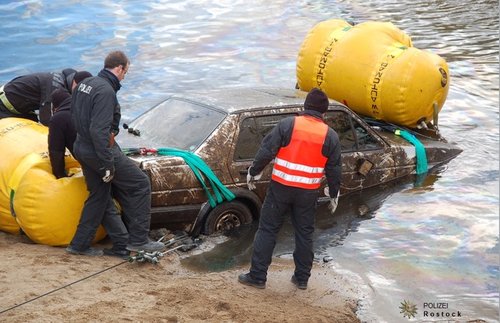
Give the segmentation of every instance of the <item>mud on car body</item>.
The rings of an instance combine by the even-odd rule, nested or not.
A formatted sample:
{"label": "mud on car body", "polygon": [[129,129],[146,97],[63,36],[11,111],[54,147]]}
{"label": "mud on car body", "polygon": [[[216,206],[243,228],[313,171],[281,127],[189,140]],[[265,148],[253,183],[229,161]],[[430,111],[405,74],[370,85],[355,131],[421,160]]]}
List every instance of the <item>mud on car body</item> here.
{"label": "mud on car body", "polygon": [[[209,234],[249,223],[258,218],[261,204],[264,199],[271,176],[272,166],[266,167],[255,191],[249,191],[246,185],[246,174],[262,140],[282,118],[297,115],[303,108],[306,92],[292,89],[266,88],[233,88],[229,89],[209,90],[172,96],[144,113],[128,125],[128,131],[117,137],[121,148],[175,148],[193,152],[204,160],[224,185],[234,193],[236,198],[211,207],[207,202],[207,195],[191,169],[180,157],[152,155],[148,154],[131,156],[150,177],[152,192],[152,227],[163,227],[186,230],[194,235],[201,233]],[[360,190],[404,177],[415,172],[416,166],[415,148],[411,143],[396,135],[379,121],[371,125],[343,104],[332,100],[324,121],[338,133],[342,151],[342,166],[341,195]],[[461,150],[441,137],[438,132],[432,130],[413,132],[425,147],[429,169],[457,157]]]}

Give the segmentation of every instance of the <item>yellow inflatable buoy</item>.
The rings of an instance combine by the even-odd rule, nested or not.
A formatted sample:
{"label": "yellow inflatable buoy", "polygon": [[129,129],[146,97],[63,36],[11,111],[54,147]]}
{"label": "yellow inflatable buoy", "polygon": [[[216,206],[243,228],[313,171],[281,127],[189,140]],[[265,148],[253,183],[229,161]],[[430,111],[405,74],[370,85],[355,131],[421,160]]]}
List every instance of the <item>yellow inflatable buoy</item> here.
{"label": "yellow inflatable buoy", "polygon": [[47,142],[48,128],[30,120],[18,118],[5,118],[0,120],[0,153],[2,157],[0,159],[0,230],[15,234],[18,234],[20,228],[15,219],[11,214],[10,207],[10,195],[9,184],[12,175],[19,166],[24,167],[21,162],[25,157],[31,153],[43,153],[48,151]]}
{"label": "yellow inflatable buoy", "polygon": [[[13,198],[12,207],[18,223],[29,238],[36,243],[55,246],[68,245],[75,234],[84,202],[88,195],[84,178],[81,171],[71,177],[57,179],[52,175],[50,162],[46,157],[34,165],[26,172],[19,184]],[[96,241],[101,239],[106,235],[101,226],[96,235]]]}
{"label": "yellow inflatable buoy", "polygon": [[313,27],[302,44],[297,61],[297,83],[300,90],[309,91],[315,87],[321,88],[329,97],[345,104],[358,113],[389,122],[413,128],[418,127],[423,120],[426,124],[433,120],[434,114],[440,111],[446,99],[449,87],[449,74],[448,67],[444,59],[432,53],[415,48],[409,36],[390,23],[369,21],[353,26],[343,20],[335,19],[322,22]]}
{"label": "yellow inflatable buoy", "polygon": [[[72,169],[75,174],[71,177],[56,179],[52,172],[51,166],[47,151],[47,128],[29,120],[13,118],[0,119],[0,151],[7,151],[0,163],[0,221],[0,230],[15,233],[19,232],[19,228],[33,241],[37,243],[55,246],[63,246],[69,244],[76,230],[84,202],[88,195],[85,182],[77,161],[70,157],[65,158],[66,166]],[[104,229],[100,226],[94,241],[101,240],[105,235]]]}

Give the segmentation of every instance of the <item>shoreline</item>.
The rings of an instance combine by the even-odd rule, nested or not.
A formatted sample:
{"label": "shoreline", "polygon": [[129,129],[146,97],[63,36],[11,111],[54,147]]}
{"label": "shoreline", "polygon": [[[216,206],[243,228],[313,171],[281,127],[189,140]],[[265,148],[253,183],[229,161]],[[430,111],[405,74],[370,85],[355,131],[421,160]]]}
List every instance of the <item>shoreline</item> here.
{"label": "shoreline", "polygon": [[240,267],[221,272],[200,273],[186,269],[180,263],[180,256],[175,253],[165,255],[157,265],[146,263],[132,263],[113,257],[94,257],[70,255],[61,248],[30,243],[25,237],[0,232],[0,247],[3,259],[0,265],[0,320],[11,322],[60,321],[98,321],[115,322],[127,320],[137,321],[188,322],[198,321],[225,322],[297,322],[305,319],[320,322],[360,322],[355,313],[357,301],[355,289],[346,278],[326,266],[314,264],[308,290],[297,290],[290,280],[293,270],[293,260],[275,258],[270,268],[266,289],[260,290],[237,283],[237,275],[247,269]]}

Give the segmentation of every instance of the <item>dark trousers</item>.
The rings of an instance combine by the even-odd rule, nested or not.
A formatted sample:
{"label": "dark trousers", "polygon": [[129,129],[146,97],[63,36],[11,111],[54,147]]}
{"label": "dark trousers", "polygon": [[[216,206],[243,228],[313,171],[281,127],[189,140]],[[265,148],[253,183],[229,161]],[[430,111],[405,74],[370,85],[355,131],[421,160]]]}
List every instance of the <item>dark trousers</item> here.
{"label": "dark trousers", "polygon": [[140,245],[148,242],[151,220],[151,185],[148,177],[131,159],[124,155],[119,146],[115,144],[113,150],[115,173],[112,183],[112,187],[113,197],[117,200],[121,207],[122,213],[122,217],[126,224],[129,232],[129,244]]}
{"label": "dark trousers", "polygon": [[[86,182],[89,195],[84,205],[76,233],[70,245],[77,250],[86,250],[90,245],[101,222],[113,243],[113,248],[117,249],[124,248],[127,243],[140,244],[147,242],[150,224],[150,206],[151,200],[149,179],[130,159],[123,154],[116,144],[113,148],[113,152],[115,172],[114,177],[111,183],[104,183],[99,169],[101,165],[94,152],[79,145],[75,142],[74,150],[76,159],[80,162]],[[122,208],[122,217],[118,217],[112,198],[111,191]],[[128,226],[128,234],[125,226],[124,221]]]}
{"label": "dark trousers", "polygon": [[318,190],[310,190],[285,186],[272,180],[262,207],[258,229],[255,236],[250,272],[251,276],[256,279],[267,281],[267,269],[271,263],[273,251],[276,243],[276,237],[284,222],[286,215],[290,214],[295,233],[295,249],[293,255],[295,266],[295,275],[298,280],[307,282],[310,276],[314,256],[313,249],[313,238],[315,218],[315,214],[317,206]]}

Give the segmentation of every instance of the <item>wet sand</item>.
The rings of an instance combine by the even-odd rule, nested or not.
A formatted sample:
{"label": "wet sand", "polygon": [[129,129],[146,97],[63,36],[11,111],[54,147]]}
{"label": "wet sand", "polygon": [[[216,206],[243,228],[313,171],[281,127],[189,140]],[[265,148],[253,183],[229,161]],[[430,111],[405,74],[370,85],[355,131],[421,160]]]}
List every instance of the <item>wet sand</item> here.
{"label": "wet sand", "polygon": [[307,291],[299,290],[289,281],[293,270],[293,261],[285,259],[274,259],[270,269],[266,289],[262,290],[237,283],[237,276],[248,268],[237,268],[217,273],[201,273],[188,270],[180,264],[180,254],[171,253],[162,258],[159,264],[141,263],[132,263],[111,257],[93,257],[69,255],[62,248],[33,244],[24,237],[0,232],[0,250],[2,257],[0,265],[0,322],[121,322],[125,321],[162,322],[280,322],[359,322],[355,315],[356,303],[355,289],[346,278],[324,265],[315,264]]}

